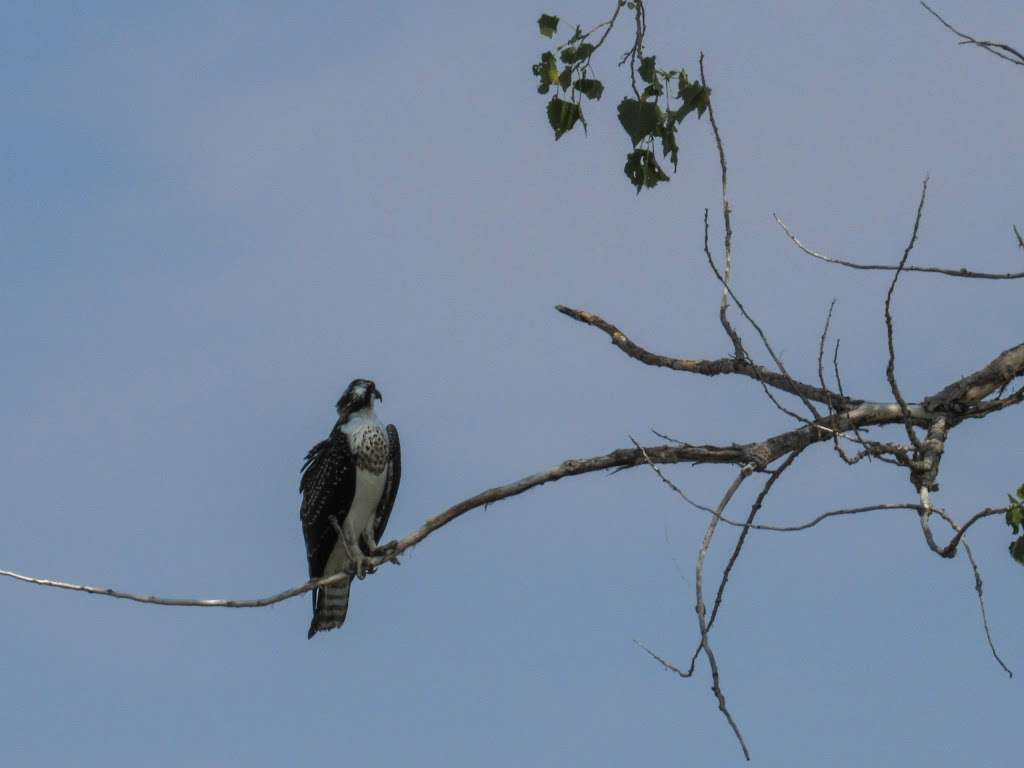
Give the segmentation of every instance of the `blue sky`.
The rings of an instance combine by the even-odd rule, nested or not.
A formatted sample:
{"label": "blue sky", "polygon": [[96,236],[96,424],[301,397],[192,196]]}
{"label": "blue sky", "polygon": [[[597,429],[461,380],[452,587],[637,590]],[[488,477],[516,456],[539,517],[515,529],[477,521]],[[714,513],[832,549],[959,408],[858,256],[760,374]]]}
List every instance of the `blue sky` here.
{"label": "blue sky", "polygon": [[[683,125],[680,171],[668,185],[637,197],[620,172],[628,142],[613,113],[627,85],[613,64],[628,32],[613,38],[600,70],[609,90],[589,112],[590,130],[553,142],[529,69],[544,47],[534,21],[544,11],[584,25],[606,18],[612,3],[566,2],[553,5],[459,3],[3,3],[0,20],[0,212],[0,483],[0,567],[34,575],[180,597],[260,597],[300,582],[306,575],[296,492],[302,454],[331,428],[334,402],[351,377],[374,377],[385,396],[382,413],[402,430],[405,476],[389,533],[401,536],[453,502],[569,458],[604,453],[658,429],[691,442],[745,441],[789,428],[752,381],[700,380],[641,366],[551,308],[559,302],[601,313],[651,349],[687,357],[719,357],[730,349],[717,323],[718,291],[700,253],[702,208],[718,206],[717,165],[706,121]],[[307,598],[256,611],[156,608],[17,584],[1,583],[5,765],[275,766],[300,761],[508,765],[739,764],[739,752],[702,678],[684,683],[661,670],[632,641],[684,662],[694,644],[693,563],[705,522],[644,470],[564,481],[467,515],[355,589],[345,630],[306,641]],[[703,48],[731,166],[737,290],[797,377],[813,378],[818,334],[832,297],[846,388],[862,397],[888,400],[881,307],[888,278],[815,264],[794,250],[769,215],[776,210],[810,246],[856,261],[896,261],[906,243],[922,177],[933,179],[915,261],[998,271],[1021,268],[1009,227],[1022,224],[1024,82],[1019,69],[962,47],[914,2],[651,3],[648,50],[692,71]],[[1020,692],[988,655],[967,563],[941,561],[926,550],[913,515],[882,512],[793,535],[754,534],[734,574],[714,638],[729,703],[761,765],[1010,765],[1016,753]],[[1021,341],[1020,286],[912,275],[897,290],[898,370],[906,397],[917,400]],[[963,518],[1020,484],[1020,412],[958,428],[947,449],[937,501]],[[905,476],[879,463],[849,471],[825,448],[804,456],[771,495],[763,521],[801,521],[831,508],[912,498]],[[1007,557],[1008,529],[996,520],[971,535],[984,574],[993,634],[1010,666],[1024,672],[1021,572]],[[1006,2],[945,2],[938,10],[979,35],[1024,43],[1024,11]],[[705,503],[719,497],[732,469],[671,467],[669,476]],[[709,558],[709,574],[719,574],[735,534],[724,530]]]}

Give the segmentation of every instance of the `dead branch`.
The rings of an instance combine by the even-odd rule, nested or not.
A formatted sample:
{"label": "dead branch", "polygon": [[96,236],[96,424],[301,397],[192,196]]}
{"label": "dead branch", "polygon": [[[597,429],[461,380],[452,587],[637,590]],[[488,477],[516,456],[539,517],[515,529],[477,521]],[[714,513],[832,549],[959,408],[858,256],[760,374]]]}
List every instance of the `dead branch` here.
{"label": "dead branch", "polygon": [[706,609],[703,598],[703,574],[704,562],[720,517],[734,494],[741,484],[757,467],[753,464],[748,464],[743,467],[724,495],[707,527],[697,558],[695,583],[696,601],[696,611],[700,630],[701,646],[711,668],[712,680],[712,689],[717,699],[719,708],[736,736],[746,759],[750,761],[750,754],[741,732],[727,707],[726,701],[721,687],[719,667],[708,638],[709,626],[706,616]]}
{"label": "dead branch", "polygon": [[632,341],[617,327],[595,314],[557,304],[556,310],[577,321],[599,329],[609,336],[613,344],[630,357],[648,365],[706,376],[729,374],[741,375],[767,384],[773,388],[818,402],[827,403],[830,399],[840,407],[851,407],[862,402],[797,381],[789,377],[743,359],[725,358],[714,360],[695,360],[671,357],[650,352]]}
{"label": "dead branch", "polygon": [[[992,638],[984,599],[983,582],[978,565],[965,538],[962,543],[974,576],[974,584],[980,610],[985,635],[991,654],[1004,671],[1012,678],[1013,673],[1003,660],[998,653]],[[960,541],[968,526],[988,513],[996,513],[991,510],[985,510],[974,517],[965,525],[961,527],[947,513],[940,509],[936,509],[935,513],[942,517],[955,532],[955,540]],[[1005,509],[999,511],[1005,513]]]}
{"label": "dead branch", "polygon": [[49,579],[32,577],[5,570],[0,570],[0,575],[31,584],[98,595],[154,605],[189,607],[260,608],[278,603],[305,593],[322,586],[326,586],[348,578],[348,574],[344,573],[308,581],[298,586],[268,597],[248,600],[216,598],[212,599],[172,598],[143,595],[106,588],[83,585]]}
{"label": "dead branch", "polygon": [[[898,269],[898,265],[875,264],[865,264],[843,260],[812,250],[801,241],[795,235],[778,215],[773,213],[773,217],[789,238],[802,252],[823,262],[857,270],[874,271],[894,271]],[[992,273],[975,271],[964,268],[955,269],[930,266],[923,266],[905,265],[902,271],[909,272],[931,273],[960,278],[996,280],[1014,280],[1024,278],[1024,272]]]}
{"label": "dead branch", "polygon": [[[621,448],[607,454],[581,459],[568,459],[555,467],[485,491],[462,501],[424,522],[420,528],[397,542],[392,555],[399,555],[419,543],[432,533],[469,511],[525,492],[535,487],[565,478],[611,469],[634,467],[650,463],[732,464],[741,466],[750,463],[763,468],[785,455],[831,438],[833,431],[845,432],[860,428],[902,423],[904,414],[896,403],[872,403],[843,398],[843,402],[850,404],[849,410],[755,442],[722,446],[679,443],[639,448]],[[1024,348],[1023,344],[1002,353],[984,367],[926,399],[952,411],[962,410],[1024,373]],[[0,575],[28,583],[160,605],[206,607],[265,607],[331,583],[333,578],[311,581],[269,597],[252,600],[172,598],[142,595],[106,588],[26,576],[7,570],[0,570]],[[675,361],[684,364],[677,369],[714,375],[719,372],[751,376],[748,368],[731,369],[742,361],[725,359],[721,361]],[[563,313],[606,331],[620,345],[639,350],[641,355],[651,355],[635,346],[616,328],[590,313],[559,307]],[[934,417],[924,405],[907,405],[907,413],[913,424],[927,426]],[[763,372],[784,390],[796,384],[768,371]],[[710,373],[700,367],[724,363],[721,370]],[[806,392],[815,393],[823,403],[826,395],[805,384]],[[376,568],[390,560],[382,556],[371,561]]]}
{"label": "dead branch", "polygon": [[983,49],[1001,59],[1020,66],[1024,66],[1024,53],[1004,43],[977,39],[956,29],[926,3],[922,1],[921,5],[944,26],[961,39],[960,45],[973,45]]}
{"label": "dead branch", "polygon": [[922,185],[922,190],[914,222],[911,238],[900,261],[897,269],[890,284],[885,303],[885,318],[887,331],[888,353],[888,362],[886,370],[886,375],[892,392],[900,408],[907,435],[917,451],[921,451],[921,444],[914,431],[907,404],[902,396],[895,377],[895,349],[893,335],[893,321],[891,313],[891,306],[893,294],[900,275],[911,253],[916,242],[927,191],[928,179],[927,176]]}
{"label": "dead branch", "polygon": [[742,530],[731,555],[724,570],[716,595],[708,625],[708,631],[712,628],[717,618],[727,583],[755,519],[772,487],[785,471],[789,469],[799,456],[799,450],[788,455],[784,461],[769,476],[752,505],[746,521],[742,525]]}
{"label": "dead branch", "polygon": [[[798,396],[817,420],[820,415],[804,392],[806,385],[802,385],[794,380],[790,375],[772,347],[764,331],[748,312],[733,290],[720,272],[712,259],[709,252],[706,252],[709,265],[716,278],[723,286],[725,291],[731,298],[744,317],[748,321],[758,334],[763,344],[782,376],[792,388],[787,390]],[[707,219],[707,209],[705,209],[705,227]],[[830,393],[825,393],[827,403]]]}
{"label": "dead branch", "polygon": [[[728,170],[724,146],[715,116],[713,103],[708,101],[708,110],[710,122],[718,153],[721,176],[721,192],[724,235],[724,267],[723,290],[719,312],[720,322],[733,344],[735,358],[742,359],[746,357],[741,338],[729,320],[727,313],[729,302],[729,288],[732,272],[732,246],[733,234],[731,218],[731,204],[728,198]],[[712,261],[708,240],[708,230],[707,211],[705,211],[704,246],[708,260]],[[699,67],[702,86],[708,88],[704,65],[704,54],[702,50],[699,59]]]}

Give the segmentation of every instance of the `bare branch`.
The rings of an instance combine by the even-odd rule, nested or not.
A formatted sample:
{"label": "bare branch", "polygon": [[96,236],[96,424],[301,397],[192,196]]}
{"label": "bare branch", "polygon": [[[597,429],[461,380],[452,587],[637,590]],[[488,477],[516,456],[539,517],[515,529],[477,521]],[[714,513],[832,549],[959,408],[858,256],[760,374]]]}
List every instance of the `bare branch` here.
{"label": "bare branch", "polygon": [[639,641],[634,639],[634,643],[637,645],[666,669],[683,678],[688,678],[692,677],[693,671],[692,666],[690,672],[684,672],[679,668],[653,651],[645,645]]}
{"label": "bare branch", "polygon": [[937,412],[943,411],[960,412],[967,406],[978,403],[989,395],[1003,388],[1015,379],[1024,375],[1024,344],[1020,344],[1003,352],[985,366],[924,399],[923,404],[928,411]]}
{"label": "bare branch", "polygon": [[[830,303],[822,332],[819,340],[818,361],[818,376],[821,389],[828,391],[828,387],[825,379],[823,363],[825,345],[829,331],[836,300],[834,298]],[[839,441],[839,434],[833,431],[833,447],[835,451],[846,464],[851,465],[855,464],[865,456],[871,458],[871,452],[866,450],[856,457],[850,457],[843,449]],[[833,356],[833,366],[835,370],[837,385],[842,395],[841,384],[838,367],[838,354],[839,340],[837,339]],[[831,401],[827,402],[829,417],[835,413],[835,409]],[[864,443],[858,431],[855,436],[857,442]]]}
{"label": "bare branch", "polygon": [[603,44],[611,31],[624,4],[617,2],[615,10],[611,18],[608,20],[599,24],[581,37],[580,40],[585,40],[592,34],[603,27],[605,28],[603,34],[594,46],[592,53],[597,51]]}
{"label": "bare branch", "polygon": [[[555,467],[485,491],[462,501],[424,522],[419,529],[394,544],[386,556],[369,559],[375,568],[416,545],[432,533],[469,511],[522,493],[535,487],[565,478],[604,470],[636,467],[644,464],[703,463],[766,466],[786,455],[831,438],[832,431],[845,432],[859,428],[897,424],[904,419],[899,405],[891,403],[862,403],[842,398],[851,408],[826,421],[819,421],[751,443],[722,446],[679,443],[639,448],[622,448],[607,454],[583,459],[568,459]],[[95,587],[23,575],[0,569],[0,575],[26,583],[118,598],[149,604],[176,606],[256,608],[274,604],[344,578],[340,575],[307,582],[278,594],[253,600],[170,598],[142,595],[101,587]],[[1004,352],[983,368],[929,398],[942,408],[974,403],[999,388],[1001,384],[1024,374],[1024,344]],[[618,330],[590,314],[567,310],[571,317],[576,313],[588,318],[581,321],[596,325],[628,345],[632,344]],[[924,406],[912,405],[906,410],[913,423],[926,426],[935,419]],[[754,525],[750,528],[764,530],[801,530],[815,523],[790,528]],[[855,513],[851,510],[832,513],[826,516]],[[721,362],[731,365],[741,362],[729,359]],[[726,520],[737,527],[744,524]],[[897,508],[881,506],[869,509]],[[783,379],[782,386],[792,386]]]}
{"label": "bare branch", "polygon": [[1007,508],[987,508],[982,510],[971,517],[962,527],[950,522],[956,533],[944,550],[950,551],[948,556],[955,555],[957,547],[967,530],[977,522],[985,518],[998,515],[1005,515],[1007,512]]}
{"label": "bare branch", "polygon": [[[746,310],[731,287],[727,283],[708,253],[708,262],[714,274],[743,315],[757,332],[764,346],[785,380],[790,384],[790,388],[785,390],[797,395],[804,403],[817,420],[820,415],[804,392],[805,385],[801,385],[791,377],[781,360],[774,351],[764,331]],[[708,212],[705,208],[705,218]]]}
{"label": "bare branch", "polygon": [[[709,100],[708,105],[709,117],[718,153],[721,175],[721,191],[724,234],[724,284],[719,313],[721,324],[734,345],[734,353],[737,358],[745,358],[745,352],[739,335],[728,319],[727,312],[729,301],[729,288],[732,272],[732,245],[733,233],[731,219],[731,204],[728,198],[728,171],[724,146],[715,116],[713,103]],[[708,88],[704,65],[704,54],[702,50],[699,59],[699,66],[702,86]],[[704,247],[709,260],[711,259],[708,243],[708,217],[705,209],[705,226]]]}
{"label": "bare branch", "polygon": [[707,376],[730,374],[740,375],[764,382],[777,389],[818,402],[825,403],[831,398],[839,407],[848,408],[863,402],[851,398],[843,397],[835,393],[823,391],[816,387],[794,380],[790,377],[744,360],[733,358],[723,358],[715,360],[695,360],[670,357],[650,352],[631,341],[619,328],[595,314],[557,304],[556,310],[577,321],[599,329],[609,336],[613,344],[630,357],[648,365]]}
{"label": "bare branch", "polygon": [[753,523],[754,519],[761,508],[766,497],[778,479],[798,458],[800,451],[796,451],[788,455],[784,462],[773,471],[765,483],[752,505],[746,521],[742,526],[743,529],[738,539],[724,571],[718,588],[710,617],[707,624],[708,632],[712,628],[717,618],[727,583]]}
{"label": "bare branch", "polygon": [[751,525],[753,529],[777,532],[797,532],[806,530],[815,526],[826,520],[834,517],[854,515],[872,511],[891,510],[912,510],[919,511],[921,508],[919,504],[900,503],[889,503],[872,505],[836,510],[824,513],[807,522],[790,526],[774,526],[759,524]]}
{"label": "bare branch", "polygon": [[718,702],[719,708],[725,717],[739,742],[746,759],[750,761],[750,753],[739,729],[727,707],[725,698],[721,688],[718,664],[708,638],[708,625],[702,587],[704,563],[720,516],[743,481],[756,469],[756,465],[748,464],[743,467],[724,495],[706,530],[697,558],[695,587],[696,595],[696,609],[701,637],[701,646],[709,662],[712,676],[712,689]]}
{"label": "bare branch", "polygon": [[[998,654],[993,641],[988,620],[983,591],[983,582],[975,558],[965,538],[963,545],[973,572],[975,589],[977,596],[987,642],[993,657],[1011,679],[1014,674]],[[986,510],[970,520],[967,525],[961,527],[946,513],[940,509],[935,509],[936,514],[940,515],[953,529],[958,540],[962,537],[968,526],[992,510]]]}
{"label": "bare branch", "polygon": [[[807,530],[832,517],[853,515],[871,511],[890,510],[913,510],[919,512],[923,509],[919,503],[887,503],[840,509],[824,513],[805,523],[789,526],[779,526],[736,521],[723,515],[718,515],[718,519],[723,523],[737,528],[773,532],[797,532]],[[634,441],[634,443],[644,456],[646,462],[662,482],[688,504],[699,510],[717,516],[716,510],[691,500],[675,483],[674,484],[648,456],[645,449]],[[982,518],[997,514],[1005,514],[1006,508],[1000,509],[987,509],[973,517],[964,527],[965,529]]]}
{"label": "bare branch", "polygon": [[926,3],[922,1],[921,5],[944,26],[961,39],[960,45],[968,44],[976,46],[1006,61],[1024,67],[1024,54],[1009,45],[1002,43],[977,39],[956,29]]}
{"label": "bare branch", "polygon": [[[901,466],[907,463],[897,450],[886,450],[886,446],[875,443],[868,443],[856,425],[853,429],[854,435],[853,440],[862,446],[864,450],[850,460],[841,450],[839,454],[847,464],[854,464],[866,456],[870,462],[875,457],[885,462]],[[841,396],[845,397],[838,359],[840,340],[837,338],[834,348],[833,357],[833,367],[837,388]],[[886,453],[892,453],[896,458],[889,458]]]}
{"label": "bare branch", "polygon": [[[893,271],[899,269],[898,265],[870,264],[862,264],[834,258],[813,250],[800,241],[777,214],[773,213],[773,217],[789,238],[803,253],[821,261],[858,270],[870,270]],[[1012,280],[1024,278],[1024,272],[1002,273],[991,273],[974,271],[963,268],[956,269],[927,266],[919,266],[907,265],[903,267],[903,272],[914,272],[931,273],[960,278],[986,279],[993,280]]]}
{"label": "bare branch", "polygon": [[[943,558],[952,558],[956,555],[957,549],[967,530],[980,520],[993,516],[1006,514],[1008,508],[986,508],[975,514],[962,527],[944,513],[931,506],[927,487],[922,486],[920,493],[922,503],[920,509],[921,525],[930,549]],[[955,533],[948,544],[944,547],[937,546],[927,523],[927,517],[933,512],[940,514],[953,528]]]}
{"label": "bare branch", "polygon": [[141,603],[166,606],[240,608],[262,608],[298,596],[319,587],[336,583],[348,577],[345,573],[308,581],[303,584],[268,597],[250,600],[173,598],[141,595],[107,588],[88,586],[48,579],[31,577],[5,570],[0,570],[0,575],[28,583],[128,600]]}
{"label": "bare branch", "polygon": [[907,405],[899,389],[895,376],[895,350],[893,336],[893,322],[891,312],[892,297],[896,284],[916,242],[927,191],[928,180],[927,176],[922,185],[922,190],[913,227],[912,235],[901,259],[888,291],[885,304],[885,315],[889,356],[886,371],[887,378],[892,392],[901,410],[906,431],[911,442],[918,451],[921,447],[920,442],[913,429]]}
{"label": "bare branch", "polygon": [[964,406],[963,410],[961,414],[963,418],[980,418],[1008,407],[1019,404],[1024,400],[1024,387],[1021,387],[1018,391],[1007,397],[993,400],[987,400],[979,403]]}
{"label": "bare branch", "polygon": [[[676,494],[688,504],[696,509],[715,515],[715,510],[707,506],[698,503],[689,498],[683,491],[663,474],[660,469],[650,458],[645,449],[634,439],[630,436],[630,440],[643,456],[645,461],[652,469],[663,483],[673,490]],[[732,525],[742,526],[742,523],[731,521],[723,517],[722,520]]]}
{"label": "bare branch", "polygon": [[[723,289],[723,296],[720,308],[720,322],[733,344],[735,358],[741,360],[749,359],[745,350],[741,338],[727,317],[728,299],[728,290]],[[704,252],[709,262],[714,262],[710,251],[709,238],[709,227],[708,208],[704,210]],[[731,278],[731,249],[726,255],[726,282]],[[727,233],[727,242],[731,237],[731,233]]]}
{"label": "bare branch", "polygon": [[932,551],[943,557],[950,557],[953,555],[946,555],[943,548],[938,547],[930,527],[930,516],[933,511],[930,501],[930,496],[928,484],[920,484],[918,488],[919,495],[921,502],[919,517],[920,524],[927,544]]}

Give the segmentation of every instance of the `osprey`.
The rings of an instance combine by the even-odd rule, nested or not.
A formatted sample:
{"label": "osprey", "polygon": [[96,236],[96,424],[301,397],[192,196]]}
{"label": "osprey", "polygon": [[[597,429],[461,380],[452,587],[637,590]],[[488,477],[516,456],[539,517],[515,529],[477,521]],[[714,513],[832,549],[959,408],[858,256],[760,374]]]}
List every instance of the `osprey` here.
{"label": "osprey", "polygon": [[352,574],[362,579],[373,568],[368,558],[393,552],[395,542],[380,548],[378,542],[386,527],[397,493],[401,472],[399,435],[394,425],[383,426],[373,409],[374,400],[383,400],[374,382],[366,379],[354,379],[336,404],[338,419],[328,438],[314,446],[305,457],[300,484],[302,499],[300,513],[311,579],[343,573],[348,575],[339,582],[313,590],[313,618],[307,635],[311,639],[318,631],[338,628],[345,622]]}

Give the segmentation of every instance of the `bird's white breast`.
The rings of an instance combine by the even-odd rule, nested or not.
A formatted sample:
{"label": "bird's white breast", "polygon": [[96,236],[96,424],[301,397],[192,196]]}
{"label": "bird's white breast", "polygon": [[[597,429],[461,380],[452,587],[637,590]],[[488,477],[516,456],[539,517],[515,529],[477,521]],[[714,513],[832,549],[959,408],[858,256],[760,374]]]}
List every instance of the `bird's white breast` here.
{"label": "bird's white breast", "polygon": [[355,414],[341,429],[348,437],[350,448],[357,457],[354,498],[348,514],[351,524],[351,529],[357,533],[372,532],[377,510],[385,488],[387,473],[387,464],[380,473],[375,473],[359,465],[358,455],[371,444],[383,441],[386,447],[388,443],[387,434],[382,425],[371,409]]}
{"label": "bird's white breast", "polygon": [[354,498],[349,514],[352,520],[352,529],[359,533],[372,531],[375,516],[384,490],[386,473],[375,474],[361,468],[356,470],[356,486]]}

